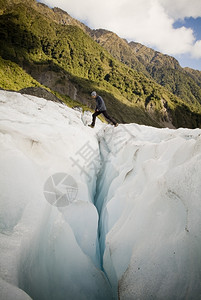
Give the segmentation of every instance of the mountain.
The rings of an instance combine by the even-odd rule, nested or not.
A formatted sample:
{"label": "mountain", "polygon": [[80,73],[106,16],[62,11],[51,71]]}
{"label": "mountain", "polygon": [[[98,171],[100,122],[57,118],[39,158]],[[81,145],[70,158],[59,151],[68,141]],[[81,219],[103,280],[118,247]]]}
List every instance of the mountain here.
{"label": "mountain", "polygon": [[[114,35],[103,30],[99,31],[93,31],[58,8],[51,9],[44,5],[33,0],[0,0],[0,40],[1,44],[0,55],[0,72],[5,75],[0,78],[0,88],[18,90],[30,87],[38,87],[46,89],[56,97],[71,106],[79,105],[86,109],[94,107],[90,98],[91,91],[95,90],[102,95],[106,103],[108,110],[118,122],[123,123],[134,122],[159,127],[188,127],[193,128],[201,126],[201,106],[199,102],[199,97],[188,100],[173,94],[171,88],[161,86],[149,72],[148,67],[135,55],[130,56],[130,52],[136,52],[132,45]],[[101,44],[107,34],[108,40],[116,54],[110,53]],[[198,86],[193,77],[191,76],[192,85],[199,94]],[[111,41],[111,35],[114,39],[116,47]],[[189,78],[189,74],[185,71],[185,76]],[[98,43],[93,39],[99,39]]]}
{"label": "mountain", "polygon": [[0,282],[1,300],[76,300],[175,299],[200,299],[201,291],[201,229],[201,138],[201,129],[162,129],[134,124],[121,124],[116,128],[98,121],[94,129],[84,126],[83,121],[91,120],[91,114],[72,110],[64,104],[14,92],[0,91],[0,191]]}
{"label": "mountain", "polygon": [[185,67],[187,68],[184,68],[185,72],[193,78],[193,79],[197,84],[197,85],[201,87],[201,73],[200,71],[189,68]]}
{"label": "mountain", "polygon": [[97,29],[99,30],[93,30],[90,32],[90,36],[97,42],[107,50],[115,58],[116,58],[123,63],[139,72],[141,72],[150,77],[148,71],[147,73],[146,68],[144,64],[140,62],[140,60],[136,57],[135,53],[131,48],[127,41],[124,39],[122,39],[114,33],[113,32],[102,29]]}
{"label": "mountain", "polygon": [[166,55],[138,43],[134,42],[129,43],[110,31],[102,30],[96,30],[91,36],[116,58],[130,67],[144,74],[148,77],[154,79],[158,83],[182,99],[187,103],[191,105],[192,104],[199,107],[201,103],[201,86],[200,84],[201,72],[194,70],[190,71],[190,69],[181,67],[176,59],[168,55]]}

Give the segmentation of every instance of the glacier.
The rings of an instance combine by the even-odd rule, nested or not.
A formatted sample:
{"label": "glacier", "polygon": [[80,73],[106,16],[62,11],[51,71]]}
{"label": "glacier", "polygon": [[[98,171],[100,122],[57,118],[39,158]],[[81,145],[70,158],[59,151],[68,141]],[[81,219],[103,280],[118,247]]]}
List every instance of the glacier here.
{"label": "glacier", "polygon": [[85,125],[91,121],[91,113],[73,110],[62,104],[31,96],[0,90],[0,97],[0,192],[0,300],[19,300],[108,299],[172,299],[201,299],[201,163],[201,129],[161,129],[135,124],[121,124],[116,128],[97,119],[96,127],[92,129]]}

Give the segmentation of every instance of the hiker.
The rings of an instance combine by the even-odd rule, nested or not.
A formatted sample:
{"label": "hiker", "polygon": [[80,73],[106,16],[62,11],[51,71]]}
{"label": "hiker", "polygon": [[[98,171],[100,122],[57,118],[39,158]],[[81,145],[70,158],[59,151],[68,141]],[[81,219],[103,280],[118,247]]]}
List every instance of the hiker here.
{"label": "hiker", "polygon": [[91,94],[91,97],[96,100],[96,107],[95,111],[92,116],[93,117],[92,122],[89,126],[93,128],[95,125],[96,117],[102,113],[106,118],[107,119],[112,122],[112,123],[116,128],[118,125],[118,123],[107,114],[106,107],[104,102],[101,96],[97,95],[97,94],[94,90]]}

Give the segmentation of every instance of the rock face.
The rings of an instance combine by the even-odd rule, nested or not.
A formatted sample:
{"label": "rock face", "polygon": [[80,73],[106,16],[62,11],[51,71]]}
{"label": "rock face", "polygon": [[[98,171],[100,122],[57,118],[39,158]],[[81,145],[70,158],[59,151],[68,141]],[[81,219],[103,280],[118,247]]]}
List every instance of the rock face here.
{"label": "rock face", "polygon": [[[56,72],[52,70],[49,70],[48,67],[42,65],[36,67],[28,68],[28,72],[41,84],[63,95],[68,95],[71,99],[76,100],[77,100],[76,95],[77,97],[77,90],[74,84],[71,83],[67,75],[62,73],[63,72]],[[46,97],[43,98],[47,99]]]}
{"label": "rock face", "polygon": [[28,87],[30,88],[26,88],[19,91],[22,94],[26,94],[36,96],[40,98],[44,98],[44,99],[62,103],[62,101],[50,92],[43,88],[39,87]]}
{"label": "rock face", "polygon": [[[71,82],[67,73],[68,72],[62,71],[58,72],[54,70],[50,70],[49,66],[40,65],[35,66],[25,66],[28,73],[41,84],[47,87],[52,90],[57,92],[62,95],[68,95],[72,99],[90,107],[90,102],[88,98],[85,94],[80,91],[79,86],[75,83]],[[51,93],[46,90],[42,88],[38,88],[34,87],[35,88],[30,88],[19,91],[24,94],[25,93],[36,96],[44,98],[48,100],[57,101],[61,101],[54,95],[51,96]]]}

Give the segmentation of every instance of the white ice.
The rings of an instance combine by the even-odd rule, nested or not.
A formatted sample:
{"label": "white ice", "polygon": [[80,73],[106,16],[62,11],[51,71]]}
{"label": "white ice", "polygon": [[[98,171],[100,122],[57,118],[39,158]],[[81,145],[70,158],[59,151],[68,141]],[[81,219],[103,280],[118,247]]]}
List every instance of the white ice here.
{"label": "white ice", "polygon": [[[85,127],[80,118],[80,113],[68,108],[64,105],[48,101],[31,96],[22,95],[15,93],[0,91],[0,137],[1,141],[0,156],[0,164],[1,168],[0,181],[1,198],[0,203],[0,227],[1,231],[0,242],[1,253],[0,258],[0,275],[2,279],[0,283],[3,294],[7,293],[7,299],[14,299],[14,287],[17,295],[21,292],[21,300],[28,299],[27,295],[19,290],[20,287],[34,299],[104,299],[111,298],[111,290],[104,274],[100,269],[99,247],[97,234],[98,224],[98,214],[93,202],[93,198],[95,191],[96,176],[100,167],[100,159],[95,166],[89,156],[85,161],[79,154],[87,142],[93,150],[92,155],[99,158],[98,144],[95,133],[91,134],[91,128]],[[65,207],[56,207],[49,204],[46,200],[43,193],[44,185],[47,179],[57,173],[65,173],[72,176],[76,181],[78,188],[77,197],[73,203]],[[79,166],[74,166],[74,161],[79,161]]]}
{"label": "white ice", "polygon": [[[134,124],[120,125],[116,128],[97,121],[96,127],[92,129],[85,125],[91,121],[91,113],[82,114],[63,105],[35,97],[11,92],[0,91],[0,240],[0,299],[5,300],[22,299],[47,300],[74,299],[140,299],[201,299],[201,187],[200,183],[201,171],[201,130],[180,129],[176,130],[160,129]],[[61,207],[51,205],[45,197],[44,188],[48,178],[55,180],[55,174],[66,174],[73,177],[77,185],[76,199]],[[65,185],[62,181],[58,187],[58,196],[65,196]],[[56,203],[57,197],[47,190],[48,199]]]}
{"label": "white ice", "polygon": [[113,132],[111,140],[110,135],[111,129],[106,129],[101,139],[107,143],[108,152],[105,151],[105,164],[98,194],[97,203],[103,203],[101,214],[101,250],[104,254],[103,265],[114,289],[118,290],[120,299],[201,299],[201,186],[200,182],[201,174],[201,130],[177,129],[179,130],[159,129],[131,124],[117,127]]}

